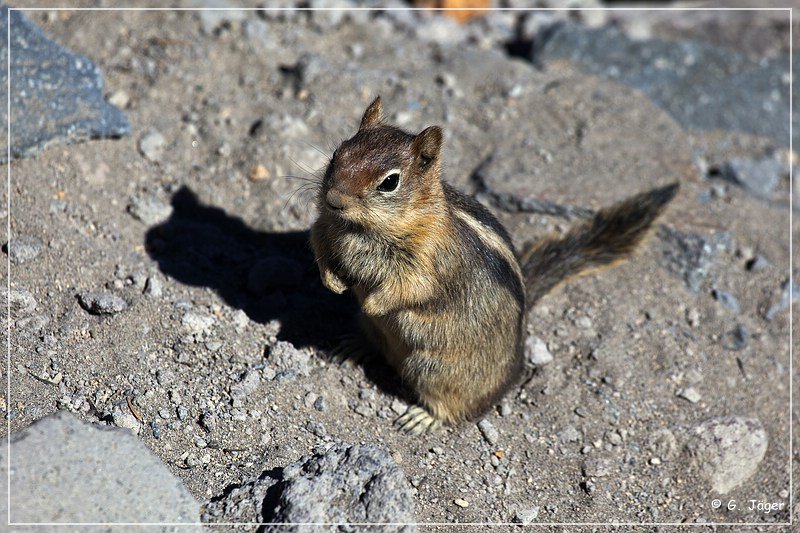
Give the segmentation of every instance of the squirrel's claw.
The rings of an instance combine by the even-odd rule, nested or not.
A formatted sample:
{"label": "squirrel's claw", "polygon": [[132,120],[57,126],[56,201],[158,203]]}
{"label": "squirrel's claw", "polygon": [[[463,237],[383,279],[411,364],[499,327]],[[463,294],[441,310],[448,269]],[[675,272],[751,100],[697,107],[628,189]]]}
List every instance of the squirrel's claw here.
{"label": "squirrel's claw", "polygon": [[395,421],[395,424],[399,426],[400,431],[418,436],[429,431],[439,428],[440,422],[431,415],[423,408],[416,405],[411,405],[404,414]]}
{"label": "squirrel's claw", "polygon": [[366,349],[361,339],[353,335],[342,336],[340,341],[331,351],[328,359],[331,363],[340,365],[355,364],[361,361],[366,356]]}

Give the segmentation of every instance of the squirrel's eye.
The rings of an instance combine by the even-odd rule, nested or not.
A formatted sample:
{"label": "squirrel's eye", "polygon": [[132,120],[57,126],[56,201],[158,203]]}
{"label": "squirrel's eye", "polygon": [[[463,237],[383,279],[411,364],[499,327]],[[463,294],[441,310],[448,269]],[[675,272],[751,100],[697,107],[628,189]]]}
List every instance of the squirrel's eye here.
{"label": "squirrel's eye", "polygon": [[399,183],[400,173],[395,171],[387,175],[383,180],[377,187],[377,190],[383,192],[390,192],[395,190]]}

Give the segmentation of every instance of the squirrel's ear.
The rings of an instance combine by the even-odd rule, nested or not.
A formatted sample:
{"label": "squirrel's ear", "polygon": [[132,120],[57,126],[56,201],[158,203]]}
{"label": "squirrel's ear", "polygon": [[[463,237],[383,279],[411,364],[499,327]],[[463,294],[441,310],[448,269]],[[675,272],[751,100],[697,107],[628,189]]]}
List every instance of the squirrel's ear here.
{"label": "squirrel's ear", "polygon": [[443,133],[441,128],[437,126],[430,126],[418,134],[414,139],[412,146],[412,151],[420,168],[424,168],[433,160],[438,158],[443,140]]}
{"label": "squirrel's ear", "polygon": [[375,99],[366,110],[362,118],[359,128],[359,130],[380,123],[383,117],[383,110],[380,96],[377,96]]}

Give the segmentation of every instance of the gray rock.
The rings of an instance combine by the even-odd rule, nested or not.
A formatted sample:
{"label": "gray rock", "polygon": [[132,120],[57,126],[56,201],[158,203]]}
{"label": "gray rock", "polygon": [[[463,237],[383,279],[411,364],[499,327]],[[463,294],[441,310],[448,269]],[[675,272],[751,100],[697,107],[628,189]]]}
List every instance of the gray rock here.
{"label": "gray rock", "polygon": [[195,0],[191,3],[197,7],[204,8],[227,8],[229,9],[210,10],[204,9],[197,12],[200,19],[202,31],[207,35],[211,35],[219,28],[223,25],[233,22],[239,23],[247,18],[248,12],[235,8],[239,7],[236,3],[228,0]]}
{"label": "gray rock", "polygon": [[574,426],[570,425],[557,434],[559,441],[563,444],[574,442],[579,442],[581,439],[581,434]]}
{"label": "gray rock", "polygon": [[157,298],[161,297],[163,293],[163,287],[161,279],[157,276],[151,276],[147,278],[145,285],[144,294],[152,297]]}
{"label": "gray rock", "polygon": [[499,432],[488,419],[482,419],[477,425],[481,433],[486,441],[492,446],[496,445],[499,440]]}
{"label": "gray rock", "polygon": [[252,523],[263,522],[264,518],[262,513],[265,501],[273,501],[268,499],[268,494],[272,488],[280,483],[279,474],[272,471],[267,471],[256,479],[231,488],[223,495],[213,499],[204,505],[205,513],[201,518],[205,522],[223,521],[228,522],[248,522]]}
{"label": "gray rock", "polygon": [[538,516],[540,510],[538,506],[535,506],[525,509],[518,510],[515,515],[514,521],[521,524],[526,525],[530,524],[534,522]]}
{"label": "gray rock", "polygon": [[285,341],[279,341],[270,347],[268,358],[271,365],[280,370],[279,374],[291,371],[303,376],[307,376],[309,372],[310,354],[305,350],[299,350],[290,343]]}
{"label": "gray rock", "polygon": [[725,164],[721,173],[721,177],[749,190],[759,196],[768,197],[775,189],[783,177],[789,175],[789,169],[778,153],[774,153],[769,156],[761,159],[741,158],[732,159]]}
{"label": "gray rock", "polygon": [[[27,428],[11,436],[11,516],[7,517],[5,504],[0,511],[0,521],[5,524],[9,518],[15,522],[54,523],[97,522],[151,523],[156,522],[193,524],[199,521],[199,506],[181,482],[130,432],[84,424],[67,412],[61,411],[38,421]],[[8,446],[4,438],[0,450],[0,481],[6,490]],[[198,524],[192,530],[201,531]]]}
{"label": "gray rock", "polygon": [[36,310],[37,304],[36,300],[29,291],[22,289],[11,289],[10,291],[4,286],[0,288],[0,309],[7,309],[10,304],[11,318],[17,318],[29,316]]}
{"label": "gray rock", "polygon": [[22,264],[37,257],[41,250],[41,241],[35,237],[23,235],[9,241],[3,246],[3,250],[9,257],[12,263],[17,264]]}
{"label": "gray rock", "polygon": [[531,366],[538,367],[551,363],[554,359],[545,342],[539,338],[534,336],[530,336],[526,338],[524,347],[525,359]]}
{"label": "gray rock", "polygon": [[[49,39],[18,10],[11,12],[11,49],[10,58],[12,123],[11,158],[30,157],[49,145],[62,142],[71,143],[91,138],[119,137],[130,133],[130,126],[126,117],[121,111],[104,101],[104,81],[99,68],[84,56],[74,54]],[[0,6],[0,56],[7,57],[9,12],[7,6]],[[4,66],[0,71],[0,86],[6,87],[8,83],[8,69]],[[0,145],[6,146],[8,142],[6,128],[0,134]],[[5,106],[0,109],[0,122],[6,123],[7,118]],[[0,162],[6,162],[6,152],[0,153]]]}
{"label": "gray rock", "polygon": [[727,349],[733,351],[738,351],[742,350],[748,346],[750,338],[750,335],[746,328],[741,324],[737,324],[736,328],[735,328],[726,334],[726,342],[724,346]]}
{"label": "gray rock", "polygon": [[250,370],[245,375],[240,382],[231,386],[231,397],[235,400],[242,400],[253,394],[260,384],[260,376],[258,370]]}
{"label": "gray rock", "polygon": [[792,279],[787,279],[783,285],[783,290],[780,299],[772,306],[768,309],[764,316],[767,321],[771,321],[775,316],[777,314],[789,308],[791,302],[800,299],[800,295],[794,287],[795,285]]}
{"label": "gray rock", "polygon": [[584,462],[582,470],[585,476],[590,477],[603,477],[607,476],[612,472],[613,464],[608,458],[602,457],[591,457]]}
{"label": "gray rock", "polygon": [[322,412],[324,412],[327,408],[327,404],[325,399],[323,396],[319,396],[315,401],[313,405],[316,410]]}
{"label": "gray rock", "polygon": [[683,278],[690,291],[696,293],[707,279],[719,253],[730,247],[731,237],[730,232],[719,232],[710,237],[704,237],[696,234],[679,232],[662,226],[658,231],[664,245],[661,263],[667,270]]}
{"label": "gray rock", "polygon": [[737,298],[731,294],[725,291],[723,291],[716,289],[712,289],[712,295],[715,299],[718,302],[725,308],[735,313],[739,313],[739,306]]}
{"label": "gray rock", "polygon": [[198,335],[201,334],[207,334],[216,321],[212,315],[193,311],[188,311],[181,317],[181,324],[189,333]]}
{"label": "gray rock", "polygon": [[118,427],[127,429],[138,435],[141,431],[142,425],[139,421],[130,411],[125,405],[116,405],[111,414],[113,424]]}
{"label": "gray rock", "polygon": [[160,224],[166,221],[172,215],[173,209],[172,205],[165,204],[155,197],[151,197],[144,198],[134,198],[128,206],[127,210],[134,218],[149,226]]}
{"label": "gray rock", "polygon": [[688,401],[693,404],[699,402],[702,398],[701,394],[693,387],[689,387],[680,390],[677,394],[677,396]]}
{"label": "gray rock", "polygon": [[346,3],[336,0],[309,0],[307,4],[309,8],[314,9],[314,11],[309,12],[310,18],[314,26],[321,30],[329,30],[337,26],[344,20],[347,15]]}
{"label": "gray rock", "polygon": [[124,311],[128,306],[127,302],[123,299],[110,293],[86,292],[80,292],[78,296],[79,303],[85,310],[93,314],[100,315],[112,315]]}
{"label": "gray rock", "polygon": [[[352,445],[339,444],[322,453],[307,456],[277,472],[273,470],[262,473],[258,478],[231,489],[223,496],[206,503],[204,521],[308,523],[341,523],[343,530],[354,530],[344,525],[355,522],[414,524],[414,501],[410,485],[400,469],[387,452],[373,445]],[[266,531],[306,531],[309,526],[267,526]],[[381,531],[416,532],[416,525],[385,526]]]}
{"label": "gray rock", "polygon": [[[274,509],[273,521],[296,523],[333,522],[414,523],[414,501],[410,485],[400,469],[387,452],[373,445],[359,445],[349,446],[340,444],[321,454],[315,455],[295,464],[284,470],[284,488]],[[387,526],[386,530],[408,532],[417,530],[415,525],[401,526]],[[289,531],[301,531],[298,525]]]}
{"label": "gray rock", "polygon": [[662,461],[666,461],[674,459],[678,452],[678,445],[677,440],[673,433],[668,429],[664,428],[653,433],[648,440],[648,446],[651,452]]}
{"label": "gray rock", "polygon": [[725,416],[709,420],[692,429],[690,438],[686,445],[685,450],[691,465],[709,484],[710,489],[720,494],[725,494],[743,483],[754,473],[765,454],[768,444],[767,434],[759,420],[734,416]]}
{"label": "gray rock", "polygon": [[789,81],[785,74],[789,69],[788,57],[784,56],[756,61],[731,51],[692,41],[675,42],[657,39],[633,40],[613,25],[593,30],[571,22],[562,22],[545,29],[539,36],[539,43],[530,57],[535,63],[546,64],[554,60],[568,60],[587,72],[609,79],[616,80],[640,90],[687,128],[737,131],[770,137],[785,146],[789,146],[789,125],[787,120],[789,105]]}
{"label": "gray rock", "polygon": [[276,44],[275,39],[267,23],[261,19],[253,18],[245,21],[243,27],[243,33],[247,39],[257,42],[266,47],[271,47]]}
{"label": "gray rock", "polygon": [[139,139],[139,149],[142,155],[149,160],[155,162],[159,162],[163,157],[166,141],[162,134],[155,130],[149,130]]}
{"label": "gray rock", "polygon": [[746,266],[747,270],[753,272],[759,272],[764,270],[771,265],[768,260],[763,256],[759,254],[753,258],[747,261]]}

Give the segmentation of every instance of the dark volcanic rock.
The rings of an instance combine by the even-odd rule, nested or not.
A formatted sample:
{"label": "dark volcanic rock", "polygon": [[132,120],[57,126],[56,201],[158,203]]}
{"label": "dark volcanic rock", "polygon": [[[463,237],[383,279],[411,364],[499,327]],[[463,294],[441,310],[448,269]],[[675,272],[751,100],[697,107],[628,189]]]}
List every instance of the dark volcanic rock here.
{"label": "dark volcanic rock", "polygon": [[[264,472],[259,478],[230,490],[224,495],[206,504],[206,522],[216,520],[307,524],[311,523],[326,524],[379,523],[391,523],[396,525],[383,527],[380,531],[415,531],[414,502],[410,486],[403,473],[386,451],[371,445],[349,445],[339,444],[325,452],[304,458],[280,470]],[[266,531],[300,531],[302,526],[269,526]]]}
{"label": "dark volcanic rock", "polygon": [[719,252],[727,248],[732,240],[729,232],[720,232],[708,238],[696,234],[680,232],[664,227],[659,230],[659,235],[664,243],[662,265],[670,271],[684,279],[687,286],[691,291],[696,293],[706,280]]}
{"label": "dark volcanic rock", "polygon": [[338,522],[407,523],[412,525],[393,528],[399,531],[414,531],[414,504],[410,486],[400,469],[386,452],[372,445],[361,445],[351,446],[339,445],[320,455],[315,455],[301,463],[297,463],[284,470],[284,487],[272,520],[279,522]]}
{"label": "dark volcanic rock", "polygon": [[732,130],[770,137],[784,146],[789,146],[789,63],[787,56],[755,62],[734,52],[691,41],[673,42],[658,39],[634,40],[613,26],[590,29],[574,23],[558,23],[543,32],[541,44],[533,50],[531,59],[537,63],[546,64],[554,60],[568,60],[587,72],[624,83],[640,90],[687,128]]}
{"label": "dark volcanic rock", "polygon": [[[125,115],[103,99],[104,81],[99,68],[86,57],[74,54],[50,40],[18,10],[10,13],[11,137],[11,158],[32,156],[45,147],[56,142],[75,142],[91,138],[119,137],[130,133],[130,125]],[[7,57],[9,9],[3,5],[0,9],[0,56]],[[5,88],[8,83],[8,72],[5,65],[0,74],[0,83]],[[0,122],[7,123],[6,107],[1,105]],[[0,141],[3,146],[7,145],[6,128],[3,129]],[[0,162],[8,159],[4,149],[0,155]]]}

